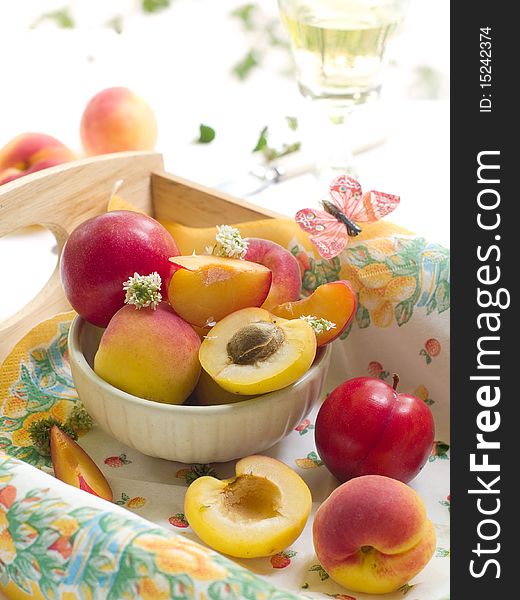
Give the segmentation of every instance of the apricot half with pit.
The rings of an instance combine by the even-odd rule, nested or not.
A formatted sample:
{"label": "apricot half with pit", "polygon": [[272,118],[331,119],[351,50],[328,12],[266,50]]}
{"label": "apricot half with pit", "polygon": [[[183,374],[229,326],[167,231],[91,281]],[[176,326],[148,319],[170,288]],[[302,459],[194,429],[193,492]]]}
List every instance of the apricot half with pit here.
{"label": "apricot half with pit", "polygon": [[308,323],[300,319],[289,320],[274,316],[264,309],[258,308],[246,308],[230,314],[215,325],[201,345],[199,352],[200,362],[203,368],[221,388],[236,394],[255,395],[271,392],[290,385],[300,378],[311,367],[316,351],[316,335]]}
{"label": "apricot half with pit", "polygon": [[207,476],[196,479],[189,487],[185,496],[184,512],[194,532],[210,547],[222,553],[239,558],[249,558],[271,556],[283,550],[293,543],[302,532],[311,510],[312,500],[309,488],[299,475],[283,463],[267,456],[256,455],[241,459],[236,465],[236,476],[225,481]]}
{"label": "apricot half with pit", "polygon": [[201,255],[171,257],[170,260],[177,268],[170,281],[168,292],[168,300],[177,314],[192,325],[204,328],[212,322],[216,322],[234,311],[248,307],[259,307],[265,300],[271,287],[272,273],[267,267],[245,260],[224,257]]}

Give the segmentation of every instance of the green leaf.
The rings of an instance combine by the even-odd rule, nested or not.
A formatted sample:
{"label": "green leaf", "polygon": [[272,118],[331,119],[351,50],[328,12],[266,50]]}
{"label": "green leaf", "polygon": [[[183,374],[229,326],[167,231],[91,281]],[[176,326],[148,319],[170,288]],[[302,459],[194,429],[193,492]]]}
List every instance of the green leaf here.
{"label": "green leaf", "polygon": [[122,34],[123,30],[123,24],[124,20],[122,15],[116,15],[106,23],[107,27],[114,30],[118,35]]}
{"label": "green leaf", "polygon": [[437,441],[436,444],[436,454],[437,456],[441,456],[446,455],[450,447],[450,445],[446,443],[441,441]]}
{"label": "green leaf", "polygon": [[435,296],[433,296],[428,302],[426,308],[426,314],[428,315],[434,312],[437,307],[437,302]]}
{"label": "green leaf", "polygon": [[368,328],[371,322],[370,315],[367,309],[359,303],[356,312],[355,318],[358,325],[360,329]]}
{"label": "green leaf", "polygon": [[42,576],[38,582],[38,586],[42,592],[45,598],[52,600],[59,597],[59,588],[58,584],[45,576]]}
{"label": "green leaf", "polygon": [[0,562],[0,586],[5,587],[6,587],[9,582],[10,577],[9,576],[8,569],[5,564],[1,561]]}
{"label": "green leaf", "polygon": [[22,397],[28,398],[26,406],[28,412],[43,412],[49,410],[59,398],[51,394],[48,394],[46,390],[38,386],[38,382],[34,381],[29,370],[26,365],[22,363],[20,369],[20,376],[16,386],[17,388],[16,393]]}
{"label": "green leaf", "polygon": [[202,464],[198,463],[191,466],[191,467],[187,474],[186,472],[185,479],[186,484],[190,484],[197,479],[204,476],[210,476],[218,479],[219,478],[214,468],[211,464]]}
{"label": "green leaf", "polygon": [[406,583],[405,584],[400,587],[399,587],[397,591],[401,591],[403,595],[405,595],[415,587],[415,584],[409,585],[411,584]]}
{"label": "green leaf", "polygon": [[280,149],[269,147],[265,147],[263,150],[263,154],[266,162],[271,162],[276,159],[286,156],[301,149],[301,142],[293,142],[295,143],[288,144],[284,143]]}
{"label": "green leaf", "polygon": [[414,237],[410,238],[397,236],[394,238],[396,251],[399,255],[417,257],[424,249],[426,245],[426,240],[421,237]]}
{"label": "green leaf", "polygon": [[211,584],[208,589],[208,594],[211,600],[240,600],[240,596],[237,596],[232,586],[228,583],[224,581],[218,581]]}
{"label": "green leaf", "polygon": [[315,451],[313,451],[307,454],[307,458],[313,461],[317,466],[321,466],[324,464],[322,460],[320,459]]}
{"label": "green leaf", "polygon": [[253,152],[262,151],[266,146],[267,148],[268,140],[268,126],[265,126],[261,131],[257,142],[255,146],[252,151]]}
{"label": "green leaf", "polygon": [[311,270],[306,270],[302,281],[302,285],[303,289],[312,292],[317,288],[319,284],[317,280],[316,274]]}
{"label": "green leaf", "polygon": [[100,575],[106,574],[110,572],[114,572],[118,567],[117,561],[115,557],[110,553],[105,551],[106,552],[101,552],[92,557],[89,563],[91,567],[101,572]]}
{"label": "green leaf", "polygon": [[293,131],[296,131],[298,127],[298,122],[297,117],[291,116],[285,116],[289,129]]}
{"label": "green leaf", "polygon": [[249,4],[242,5],[233,10],[230,14],[233,17],[239,19],[246,30],[251,31],[255,30],[256,26],[254,17],[258,10],[258,6],[253,3],[247,3]]}
{"label": "green leaf", "polygon": [[350,333],[352,329],[352,323],[350,323],[350,324],[340,336],[339,339],[341,340],[345,340],[348,336]]}
{"label": "green leaf", "polygon": [[[23,418],[15,419],[11,417],[0,417],[0,432],[10,432],[17,431],[21,426],[23,422]],[[7,440],[7,438],[1,438],[1,440]],[[11,443],[9,440],[9,444]]]}
{"label": "green leaf", "polygon": [[70,516],[74,518],[78,521],[81,526],[92,520],[99,513],[99,509],[88,507],[79,507],[74,509],[70,512]]}
{"label": "green leaf", "polygon": [[414,304],[412,300],[405,300],[396,305],[395,310],[395,318],[398,325],[401,326],[409,321],[413,313]]}
{"label": "green leaf", "polygon": [[148,13],[152,13],[163,10],[169,7],[171,3],[171,0],[142,0],[142,11]]}
{"label": "green leaf", "polygon": [[360,244],[354,247],[347,248],[346,253],[347,253],[348,261],[355,266],[359,267],[363,267],[370,262],[370,257],[367,249],[364,245]]}
{"label": "green leaf", "polygon": [[310,568],[309,569],[310,572],[317,572],[319,575],[321,581],[323,581],[329,578],[329,575],[321,565],[317,564],[315,565],[314,565]]}
{"label": "green leaf", "polygon": [[214,129],[209,126],[204,124],[200,124],[199,129],[199,137],[196,141],[196,143],[201,144],[207,144],[211,142],[215,139],[216,133]]}
{"label": "green leaf", "polygon": [[193,582],[189,576],[185,574],[177,574],[179,575],[170,576],[168,580],[170,591],[170,600],[191,600],[194,596],[194,586]]}
{"label": "green leaf", "polygon": [[441,313],[450,308],[450,286],[449,281],[443,280],[438,283],[435,292],[435,299],[437,306],[438,312]]}
{"label": "green leaf", "polygon": [[254,68],[258,66],[259,63],[257,54],[252,50],[250,50],[243,59],[234,66],[232,70],[233,74],[241,81],[245,80],[251,73]]}
{"label": "green leaf", "polygon": [[61,28],[68,29],[74,28],[75,24],[74,20],[71,15],[68,8],[64,8],[62,9],[46,13],[43,14],[34,21],[30,26],[31,29],[38,26],[46,21],[51,21],[57,26]]}

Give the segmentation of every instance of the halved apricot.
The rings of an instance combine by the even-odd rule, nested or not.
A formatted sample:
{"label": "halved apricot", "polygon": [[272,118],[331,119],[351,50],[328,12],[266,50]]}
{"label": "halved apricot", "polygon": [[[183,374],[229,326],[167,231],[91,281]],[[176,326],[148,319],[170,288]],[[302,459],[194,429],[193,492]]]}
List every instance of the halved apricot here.
{"label": "halved apricot", "polygon": [[288,319],[294,319],[304,316],[312,316],[332,322],[335,327],[316,335],[318,347],[329,343],[341,335],[341,334],[351,322],[356,312],[357,306],[357,298],[356,294],[349,281],[341,280],[320,285],[311,295],[299,301],[282,303],[270,310],[274,315]]}
{"label": "halved apricot", "polygon": [[206,476],[196,479],[189,487],[185,496],[184,512],[194,532],[211,548],[234,557],[248,558],[274,555],[291,545],[301,534],[311,510],[312,500],[309,488],[299,475],[283,463],[270,457],[257,455],[244,458],[236,463],[236,477],[224,480]]}
{"label": "halved apricot", "polygon": [[316,351],[316,336],[309,324],[300,319],[289,320],[277,317],[260,308],[247,308],[232,313],[217,323],[202,343],[199,352],[199,357],[202,367],[215,381],[221,387],[230,392],[238,394],[257,395],[277,390],[291,384],[301,377],[310,367],[314,359]]}
{"label": "halved apricot", "polygon": [[178,268],[172,276],[168,290],[168,298],[171,305],[178,315],[191,324],[200,327],[206,327],[209,323],[218,321],[232,312],[247,307],[261,306],[269,292],[272,279],[272,272],[263,265],[240,259],[202,255],[178,256],[169,258]]}

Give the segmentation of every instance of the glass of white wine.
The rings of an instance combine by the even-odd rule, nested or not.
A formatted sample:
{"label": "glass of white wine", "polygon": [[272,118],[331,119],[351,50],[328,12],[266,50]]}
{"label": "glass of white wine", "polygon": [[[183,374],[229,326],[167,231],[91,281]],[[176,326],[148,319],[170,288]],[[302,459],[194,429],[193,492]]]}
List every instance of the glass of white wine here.
{"label": "glass of white wine", "polygon": [[278,0],[281,19],[288,34],[296,68],[298,84],[301,93],[319,107],[331,126],[324,132],[328,155],[321,157],[321,170],[339,171],[356,174],[351,149],[348,120],[355,107],[378,98],[381,87],[381,76],[387,44],[399,29],[405,15],[409,0]]}

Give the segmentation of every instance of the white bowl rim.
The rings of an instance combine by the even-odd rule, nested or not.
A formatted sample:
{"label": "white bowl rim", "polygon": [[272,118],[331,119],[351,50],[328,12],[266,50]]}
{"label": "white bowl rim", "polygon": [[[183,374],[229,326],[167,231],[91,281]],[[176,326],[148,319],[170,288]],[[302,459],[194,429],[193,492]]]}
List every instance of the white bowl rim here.
{"label": "white bowl rim", "polygon": [[68,338],[69,362],[72,355],[76,364],[93,383],[102,388],[108,393],[118,396],[123,401],[162,412],[173,414],[197,414],[201,416],[205,414],[225,414],[237,410],[248,408],[261,401],[263,405],[267,400],[278,397],[281,393],[303,386],[306,382],[327,360],[331,352],[331,343],[318,348],[317,357],[307,372],[294,383],[279,390],[264,394],[257,397],[228,404],[199,406],[179,404],[179,405],[163,403],[138,397],[113,386],[98,376],[90,366],[80,348],[79,341],[79,336],[82,329],[88,322],[80,316],[76,314],[71,325]]}

